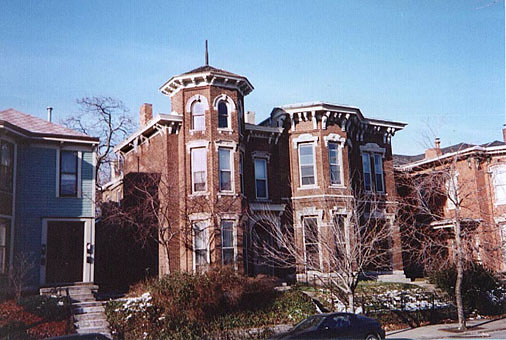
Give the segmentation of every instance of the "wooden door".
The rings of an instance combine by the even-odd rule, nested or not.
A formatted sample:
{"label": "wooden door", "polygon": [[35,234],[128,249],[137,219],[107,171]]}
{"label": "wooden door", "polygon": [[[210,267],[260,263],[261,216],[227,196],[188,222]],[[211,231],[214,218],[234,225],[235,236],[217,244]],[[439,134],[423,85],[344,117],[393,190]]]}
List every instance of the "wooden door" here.
{"label": "wooden door", "polygon": [[47,241],[46,245],[47,249],[46,264],[46,284],[79,282],[83,282],[83,267],[84,245],[84,222],[72,221],[51,221],[47,223]]}

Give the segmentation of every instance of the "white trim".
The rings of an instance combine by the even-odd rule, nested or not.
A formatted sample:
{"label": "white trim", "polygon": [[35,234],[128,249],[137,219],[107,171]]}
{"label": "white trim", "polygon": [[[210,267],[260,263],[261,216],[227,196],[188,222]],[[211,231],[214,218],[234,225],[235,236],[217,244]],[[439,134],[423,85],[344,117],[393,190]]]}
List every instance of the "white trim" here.
{"label": "white trim", "polygon": [[[346,187],[344,183],[344,175],[343,152],[344,144],[347,140],[344,138],[337,140],[328,138],[330,139],[324,139],[327,147],[327,154],[329,166],[328,171],[329,169],[329,187],[332,188],[344,189]],[[340,184],[335,184],[331,182],[331,174],[330,153],[329,142],[337,145],[337,158],[339,168],[340,178]]]}
{"label": "white trim", "polygon": [[329,142],[334,142],[340,144],[340,145],[342,148],[346,141],[346,138],[337,134],[333,133],[331,133],[323,137],[325,145],[327,148]]}
{"label": "white trim", "polygon": [[[238,267],[238,259],[237,236],[237,230],[240,219],[240,216],[237,214],[233,214],[226,213],[218,215],[220,230],[220,235],[221,241],[220,239],[221,257],[221,264],[224,265],[223,260],[223,244],[222,221],[232,221],[233,245],[234,255],[233,262],[233,266],[236,271]],[[226,248],[230,250],[230,247]]]}
{"label": "white trim", "polygon": [[[93,282],[94,278],[95,241],[95,224],[93,218],[76,218],[42,218],[41,247],[44,245],[46,247],[45,258],[45,264],[40,263],[40,285],[46,285],[46,279],[47,255],[48,250],[47,243],[47,234],[48,222],[63,222],[67,221],[72,222],[83,222],[83,265],[82,280],[79,282]],[[87,246],[88,242],[92,247],[93,251],[90,255],[91,259],[91,263],[87,262],[88,255],[87,250]]]}
{"label": "white trim", "polygon": [[209,143],[211,143],[207,140],[202,140],[202,139],[200,140],[193,140],[186,143],[186,148],[188,153],[191,153],[191,149],[196,148],[206,148],[206,151],[209,147]]}
{"label": "white trim", "polygon": [[[82,198],[82,151],[77,150],[73,148],[67,148],[67,146],[60,146],[56,151],[56,198]],[[76,196],[60,196],[60,160],[62,151],[77,151],[77,172],[76,177],[77,175],[76,181],[77,189]],[[92,171],[95,172],[95,167]],[[96,190],[94,186],[93,191]]]}
{"label": "white trim", "polygon": [[[192,147],[190,150],[190,167],[191,189],[191,194],[194,195],[198,195],[207,194],[208,192],[208,148],[206,147]],[[195,191],[195,187],[194,186],[195,182],[194,173],[194,164],[195,164],[193,151],[198,149],[202,149],[206,152],[204,158],[206,163],[205,166],[205,189],[203,190]]]}
{"label": "white trim", "polygon": [[[234,149],[233,147],[225,146],[220,146],[218,143],[217,147],[218,159],[218,173],[219,179],[218,177],[219,192],[223,194],[223,193],[234,194],[236,190],[235,189],[235,161],[234,163],[235,157]],[[221,190],[221,176],[220,159],[219,150],[221,149],[228,150],[229,154],[229,160],[231,188],[230,190]]]}
{"label": "white trim", "polygon": [[[323,217],[324,209],[318,209],[314,206],[311,207],[305,207],[302,209],[296,211],[295,214],[296,219],[295,224],[295,228],[301,228],[302,234],[302,240],[304,256],[304,266],[306,267],[307,260],[306,255],[306,250],[305,233],[303,221],[305,217],[309,218],[314,217],[317,219],[318,239],[319,264],[321,270],[323,261],[323,257],[320,238],[321,238],[321,228],[323,225]],[[307,269],[304,270],[307,271]]]}
{"label": "white trim", "polygon": [[208,102],[207,97],[201,94],[196,94],[189,98],[186,103],[185,110],[186,113],[192,114],[191,109],[193,102],[198,101],[199,101],[205,105],[206,107],[205,111],[208,111],[209,113],[209,106]]}
{"label": "white trim", "polygon": [[307,143],[311,142],[315,144],[317,144],[319,138],[318,136],[314,136],[310,134],[306,133],[302,134],[297,137],[294,137],[292,140],[294,150],[295,149],[297,149],[299,143]]}
{"label": "white trim", "polygon": [[[297,144],[298,167],[299,177],[299,187],[296,189],[315,189],[319,188],[318,183],[317,177],[316,156],[316,143],[314,142],[301,142]],[[313,167],[314,183],[312,184],[303,184],[302,181],[301,159],[300,152],[300,147],[306,145],[311,145],[312,149],[313,162],[312,167]]]}
{"label": "white trim", "polygon": [[200,231],[205,233],[206,240],[205,241],[207,253],[206,256],[207,264],[209,265],[211,264],[210,257],[210,231],[209,233],[210,225],[210,218],[194,219],[190,218],[191,223],[192,241],[192,258],[193,256],[192,264],[192,268],[193,272],[196,272],[196,252],[195,241],[196,237],[195,232],[195,225],[201,223],[203,224],[203,229]]}

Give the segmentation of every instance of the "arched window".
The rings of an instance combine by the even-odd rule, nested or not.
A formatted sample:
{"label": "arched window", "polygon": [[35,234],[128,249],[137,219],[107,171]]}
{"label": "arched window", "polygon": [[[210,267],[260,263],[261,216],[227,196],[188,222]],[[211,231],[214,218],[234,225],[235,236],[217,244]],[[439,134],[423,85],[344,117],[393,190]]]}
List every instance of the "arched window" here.
{"label": "arched window", "polygon": [[206,107],[204,103],[203,103],[199,100],[194,101],[191,106],[192,120],[192,130],[205,130],[205,111]]}
{"label": "arched window", "polygon": [[228,128],[228,108],[225,102],[224,101],[220,101],[218,105],[218,127],[221,128]]}

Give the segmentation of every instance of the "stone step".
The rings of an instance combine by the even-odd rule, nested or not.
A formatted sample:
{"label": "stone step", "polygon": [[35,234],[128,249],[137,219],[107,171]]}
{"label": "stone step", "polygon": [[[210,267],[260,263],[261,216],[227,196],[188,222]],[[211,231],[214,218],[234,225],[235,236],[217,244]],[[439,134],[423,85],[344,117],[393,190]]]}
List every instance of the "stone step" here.
{"label": "stone step", "polygon": [[83,314],[78,314],[74,315],[74,320],[77,321],[85,320],[89,320],[106,319],[106,317],[105,313],[101,312],[93,312],[89,313]]}
{"label": "stone step", "polygon": [[81,283],[81,284],[77,283],[73,285],[71,285],[57,286],[40,288],[40,294],[48,295],[56,291],[67,291],[67,289],[70,293],[82,290],[83,291],[98,291],[98,285]]}
{"label": "stone step", "polygon": [[76,329],[76,331],[78,334],[82,334],[99,333],[107,336],[110,338],[111,338],[111,334],[109,330],[106,328],[100,327],[96,327],[98,328],[88,328]]}
{"label": "stone step", "polygon": [[377,277],[377,281],[381,282],[392,283],[411,283],[411,280],[408,278],[403,274],[382,274],[384,275],[380,275]]}
{"label": "stone step", "polygon": [[90,307],[79,307],[73,308],[73,312],[74,314],[78,314],[93,313],[100,312],[104,313],[105,311],[104,307],[102,306],[94,306]]}
{"label": "stone step", "polygon": [[94,295],[90,293],[88,293],[86,294],[70,295],[72,302],[85,302],[96,301]]}
{"label": "stone step", "polygon": [[98,306],[102,306],[103,304],[103,302],[94,300],[90,301],[74,302],[72,304],[72,307],[87,307]]}
{"label": "stone step", "polygon": [[99,320],[82,320],[78,322],[73,323],[78,329],[91,328],[106,328],[110,325],[109,324],[106,319],[103,319]]}

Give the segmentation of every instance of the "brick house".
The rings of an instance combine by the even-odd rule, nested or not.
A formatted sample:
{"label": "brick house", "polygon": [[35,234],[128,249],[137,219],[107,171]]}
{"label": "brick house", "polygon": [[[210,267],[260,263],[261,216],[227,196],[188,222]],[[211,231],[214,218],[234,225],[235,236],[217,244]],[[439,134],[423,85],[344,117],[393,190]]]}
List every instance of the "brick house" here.
{"label": "brick house", "polygon": [[[406,176],[410,182],[417,177],[444,171],[452,176],[454,185],[444,184],[446,193],[450,193],[440,200],[431,208],[434,212],[433,217],[422,222],[422,217],[417,219],[417,223],[430,223],[433,229],[443,233],[452,229],[455,205],[450,197],[456,196],[461,203],[460,214],[465,227],[473,234],[468,259],[480,263],[497,272],[506,272],[506,129],[503,129],[504,141],[496,141],[480,145],[462,143],[442,148],[438,137],[433,148],[427,149],[424,154],[410,156],[394,155],[396,176]],[[405,196],[408,192],[398,184],[399,196]],[[450,243],[448,256],[452,256],[452,247]]]}
{"label": "brick house", "polygon": [[[308,240],[304,238],[304,228],[311,225],[319,230],[339,215],[343,218],[343,223],[347,223],[346,201],[354,198],[354,192],[361,191],[374,192],[381,196],[384,206],[381,218],[392,228],[390,264],[382,270],[403,276],[399,232],[395,222],[395,191],[391,145],[391,137],[406,125],[402,123],[365,118],[359,108],[320,102],[287,105],[274,108],[267,120],[255,125],[255,113],[245,111],[244,99],[254,88],[246,77],[206,65],[171,78],[160,87],[160,92],[170,98],[172,111],[168,114],[161,113],[154,115],[151,104],[143,104],[140,110],[140,128],[115,148],[122,163],[121,176],[108,186],[115,192],[105,196],[117,198],[128,195],[129,178],[141,174],[158,174],[170,189],[168,195],[160,195],[160,206],[171,206],[172,212],[169,223],[179,226],[179,236],[172,239],[169,249],[160,248],[159,275],[176,270],[191,271],[210,264],[228,264],[251,275],[262,274],[282,275],[274,267],[267,265],[259,251],[252,246],[251,234],[261,223],[266,211],[275,216],[276,222],[293,228],[302,251],[309,251]],[[297,267],[297,275],[304,275],[304,268]]]}
{"label": "brick house", "polygon": [[32,271],[27,276],[26,288],[30,289],[74,282],[94,282],[95,206],[95,148],[99,140],[68,128],[12,109],[0,111],[0,285],[6,281],[10,270],[18,265],[16,259],[23,255]]}

